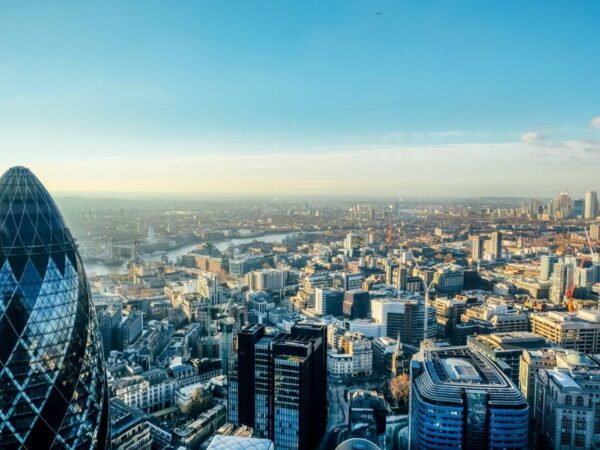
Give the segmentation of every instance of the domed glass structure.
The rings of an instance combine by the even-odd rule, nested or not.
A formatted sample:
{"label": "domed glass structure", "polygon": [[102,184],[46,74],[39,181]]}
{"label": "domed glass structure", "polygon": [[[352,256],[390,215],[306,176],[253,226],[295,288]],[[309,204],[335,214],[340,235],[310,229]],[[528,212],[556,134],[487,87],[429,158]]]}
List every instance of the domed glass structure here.
{"label": "domed glass structure", "polygon": [[107,390],[101,344],[87,279],[73,238],[52,198],[36,177],[26,168],[16,167],[7,171],[0,179],[0,449],[23,449],[105,449],[109,447]]}

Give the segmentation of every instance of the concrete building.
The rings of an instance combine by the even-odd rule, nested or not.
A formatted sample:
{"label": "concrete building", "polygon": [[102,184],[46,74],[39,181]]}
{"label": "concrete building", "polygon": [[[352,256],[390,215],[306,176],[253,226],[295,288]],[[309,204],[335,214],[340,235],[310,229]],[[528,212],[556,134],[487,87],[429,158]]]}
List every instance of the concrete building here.
{"label": "concrete building", "polygon": [[443,264],[438,266],[437,266],[433,277],[434,285],[436,292],[443,294],[460,292],[464,287],[464,270],[461,266],[454,264]]}
{"label": "concrete building", "polygon": [[542,255],[540,258],[540,280],[547,281],[551,280],[552,272],[553,274],[554,264],[558,262],[558,255]]}
{"label": "concrete building", "polygon": [[125,403],[118,399],[112,398],[109,404],[110,411],[111,435],[111,445],[113,450],[150,450],[152,446],[152,438],[146,416],[141,410],[127,406]]}
{"label": "concrete building", "polygon": [[235,276],[240,277],[244,277],[247,273],[252,271],[258,269],[262,268],[264,263],[264,255],[250,255],[240,255],[234,258],[229,260],[229,274]]}
{"label": "concrete building", "polygon": [[267,269],[255,270],[246,274],[245,277],[245,284],[247,284],[250,290],[254,290],[258,291],[262,290],[273,291],[279,291],[285,287],[287,280],[288,271],[269,268]]}
{"label": "concrete building", "polygon": [[359,319],[368,318],[370,314],[370,299],[368,291],[358,290],[352,290],[350,291],[346,291],[344,295],[343,308],[343,314],[351,319]]}
{"label": "concrete building", "polygon": [[573,282],[574,270],[573,265],[560,260],[555,263],[554,262],[551,280],[552,284],[550,288],[550,299],[553,303],[558,304],[562,303],[566,291]]}
{"label": "concrete building", "polygon": [[327,369],[328,375],[334,378],[341,379],[348,378],[352,376],[353,368],[353,359],[352,355],[340,352],[336,350],[328,350],[327,363]]}
{"label": "concrete building", "polygon": [[382,394],[375,391],[370,391],[359,389],[349,394],[349,402],[348,431],[353,438],[360,438],[365,439],[377,445],[381,448],[384,448],[386,443],[386,419],[388,412],[388,406]]}
{"label": "concrete building", "polygon": [[597,393],[600,389],[600,366],[597,360],[583,354],[571,352],[563,355],[557,354],[557,366],[553,369],[540,369],[537,378],[535,397],[534,434],[533,442],[536,448],[567,449],[586,449],[597,448],[600,444],[600,397]]}
{"label": "concrete building", "polygon": [[476,335],[467,337],[467,347],[485,356],[495,362],[498,366],[516,385],[519,383],[520,363],[523,352],[529,350],[538,350],[549,346],[544,338],[538,335],[527,332],[508,332],[506,333],[497,333],[486,335]]}
{"label": "concrete building", "polygon": [[566,349],[576,350],[583,353],[598,353],[600,350],[600,312],[589,310],[580,310],[575,313],[559,312],[535,313],[531,315],[531,322],[532,332],[544,337],[550,342]]}
{"label": "concrete building", "polygon": [[556,366],[556,350],[551,348],[544,348],[536,350],[527,350],[523,351],[520,360],[519,388],[527,400],[529,405],[531,405],[530,414],[531,419],[533,419],[535,409],[534,405],[537,380],[537,375],[541,369],[550,369]]}
{"label": "concrete building", "polygon": [[587,191],[585,194],[584,219],[595,219],[598,215],[598,204],[597,193],[594,191]]}
{"label": "concrete building", "polygon": [[[372,317],[381,327],[381,336],[386,336],[392,338],[400,338],[401,342],[410,344],[418,347],[421,341],[425,338],[433,338],[437,335],[436,316],[436,312],[435,307],[429,306],[425,307],[423,298],[398,299],[386,298],[371,299],[371,311]],[[425,323],[425,315],[427,318],[427,323]]]}
{"label": "concrete building", "polygon": [[484,236],[472,236],[470,239],[472,244],[471,255],[471,259],[476,262],[482,260],[484,253]]}
{"label": "concrete building", "polygon": [[315,309],[320,314],[338,316],[343,316],[344,291],[340,289],[327,289],[317,288],[314,293],[315,299]]}
{"label": "concrete building", "polygon": [[196,419],[189,421],[173,430],[173,440],[180,446],[191,449],[198,449],[201,443],[210,436],[215,433],[217,429],[225,423],[226,415],[226,407],[220,404],[200,414]]}
{"label": "concrete building", "polygon": [[491,234],[490,245],[490,256],[493,261],[503,258],[502,241],[503,237],[501,231],[496,231]]}

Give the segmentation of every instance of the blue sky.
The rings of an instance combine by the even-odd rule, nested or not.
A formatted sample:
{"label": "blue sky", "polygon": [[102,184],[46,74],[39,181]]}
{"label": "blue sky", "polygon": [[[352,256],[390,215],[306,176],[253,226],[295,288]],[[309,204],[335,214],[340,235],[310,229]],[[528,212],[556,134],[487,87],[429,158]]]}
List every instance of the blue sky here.
{"label": "blue sky", "polygon": [[566,187],[576,192],[599,187],[600,127],[592,124],[600,114],[600,2],[363,1],[213,1],[15,2],[0,8],[0,154],[7,164],[29,165],[56,191],[246,192],[249,186],[254,193],[363,193],[371,195],[549,195]]}

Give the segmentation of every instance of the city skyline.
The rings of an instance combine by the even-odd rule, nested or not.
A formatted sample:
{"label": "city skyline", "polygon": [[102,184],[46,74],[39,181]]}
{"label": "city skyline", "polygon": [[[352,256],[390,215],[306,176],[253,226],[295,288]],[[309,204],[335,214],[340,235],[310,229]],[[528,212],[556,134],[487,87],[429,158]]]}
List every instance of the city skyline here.
{"label": "city skyline", "polygon": [[7,7],[0,17],[0,35],[8,44],[0,52],[4,68],[0,80],[5,89],[0,96],[0,148],[7,166],[24,165],[38,173],[52,192],[155,193],[338,195],[432,196],[521,195],[552,197],[560,188],[579,193],[593,188],[600,156],[600,85],[596,52],[600,43],[594,19],[600,6],[592,1],[570,6],[556,2],[532,2],[525,5],[482,5],[465,2],[424,5],[349,2],[315,5],[286,2],[163,5],[152,1],[142,9],[123,4],[45,5]]}

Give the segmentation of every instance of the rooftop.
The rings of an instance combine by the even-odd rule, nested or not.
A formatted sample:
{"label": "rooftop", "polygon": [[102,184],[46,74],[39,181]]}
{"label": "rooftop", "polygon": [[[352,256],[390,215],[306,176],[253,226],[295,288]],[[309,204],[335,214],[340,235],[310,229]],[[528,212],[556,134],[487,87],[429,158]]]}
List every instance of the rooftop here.
{"label": "rooftop", "polygon": [[271,440],[265,439],[251,438],[234,436],[215,435],[206,450],[274,450],[274,445]]}
{"label": "rooftop", "polygon": [[521,393],[496,364],[467,347],[447,347],[424,350],[422,362],[414,359],[412,363],[420,365],[421,372],[415,376],[413,387],[419,390],[422,396],[432,402],[457,405],[462,405],[464,401],[464,393],[472,390],[485,391],[489,403],[497,405],[508,405],[526,408],[527,404]]}

